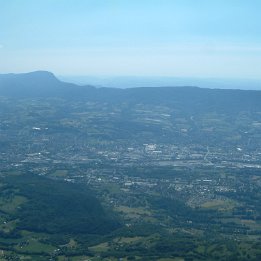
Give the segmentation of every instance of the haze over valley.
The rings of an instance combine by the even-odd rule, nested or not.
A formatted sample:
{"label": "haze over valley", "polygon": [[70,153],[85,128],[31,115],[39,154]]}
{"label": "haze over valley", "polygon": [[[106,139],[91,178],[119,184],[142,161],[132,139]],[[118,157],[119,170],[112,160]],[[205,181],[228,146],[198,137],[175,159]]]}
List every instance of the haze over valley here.
{"label": "haze over valley", "polygon": [[60,81],[51,72],[40,71],[31,73],[0,75],[1,139],[0,154],[1,170],[0,174],[1,192],[0,209],[1,213],[0,244],[4,260],[24,258],[60,260],[116,260],[121,258],[143,260],[161,260],[166,257],[172,260],[235,260],[258,260],[260,256],[260,221],[261,149],[261,91],[207,89],[195,87],[164,87],[119,89],[77,85]]}
{"label": "haze over valley", "polygon": [[130,0],[68,0],[64,1],[44,0],[0,0],[0,261],[204,261],[261,261],[261,32],[261,1],[219,0]]}

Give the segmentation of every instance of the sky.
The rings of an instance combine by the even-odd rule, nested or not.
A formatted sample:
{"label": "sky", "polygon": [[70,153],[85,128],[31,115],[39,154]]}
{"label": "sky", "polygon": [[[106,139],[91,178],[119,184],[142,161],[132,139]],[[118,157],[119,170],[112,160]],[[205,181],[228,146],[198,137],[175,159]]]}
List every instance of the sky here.
{"label": "sky", "polygon": [[94,75],[121,76],[125,75],[142,76],[239,78],[254,79],[261,79],[261,0],[255,0],[88,0],[0,0],[0,73],[14,72],[18,73],[39,70],[47,70],[59,75]]}

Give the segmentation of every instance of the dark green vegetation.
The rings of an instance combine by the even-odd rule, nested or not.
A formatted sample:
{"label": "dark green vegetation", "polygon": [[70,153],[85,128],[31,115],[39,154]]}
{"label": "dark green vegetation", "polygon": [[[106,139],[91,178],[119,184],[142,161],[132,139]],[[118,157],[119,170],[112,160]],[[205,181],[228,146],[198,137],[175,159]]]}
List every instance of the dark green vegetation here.
{"label": "dark green vegetation", "polygon": [[[193,171],[185,169],[160,168],[152,169],[152,172],[159,171],[165,172],[172,171],[173,177],[161,175],[157,178],[140,178],[138,172],[134,176],[135,169],[130,168],[118,169],[112,176],[108,173],[108,169],[98,168],[97,173],[88,165],[78,166],[78,175],[92,170],[93,174],[76,183],[65,182],[52,178],[54,173],[61,173],[59,169],[50,169],[44,178],[35,173],[27,174],[14,171],[2,172],[1,177],[1,196],[0,209],[1,213],[0,244],[3,260],[25,258],[31,257],[35,260],[45,260],[49,257],[53,260],[101,260],[116,260],[121,257],[125,260],[160,260],[165,257],[169,260],[259,260],[261,255],[260,243],[261,219],[259,201],[254,199],[260,198],[260,191],[256,185],[250,182],[253,177],[257,177],[257,171],[241,173],[234,170],[227,170],[225,174],[219,174],[213,169]],[[231,182],[229,188],[244,186],[236,193],[217,191],[218,184],[201,184],[196,181],[207,176],[225,183]],[[67,179],[76,179],[75,170],[68,165]],[[83,183],[89,183],[98,199],[103,203],[103,208]],[[195,207],[191,202],[193,198],[200,204]],[[203,195],[204,189],[209,191]],[[238,178],[232,182],[231,178]]]}
{"label": "dark green vegetation", "polygon": [[8,182],[6,186],[2,185],[2,193],[8,197],[11,197],[17,191],[17,195],[25,198],[28,200],[21,205],[16,217],[19,220],[18,227],[20,229],[30,230],[36,232],[58,233],[81,234],[104,234],[110,232],[118,226],[117,223],[107,217],[107,213],[103,210],[98,200],[92,196],[85,186],[69,184],[67,182],[55,181],[34,175],[28,175],[9,176],[4,179],[4,182]]}
{"label": "dark green vegetation", "polygon": [[163,261],[198,260],[261,260],[261,211],[260,206],[261,192],[261,92],[254,91],[210,90],[191,87],[177,88],[144,88],[120,90],[77,86],[60,82],[54,76],[47,73],[40,72],[26,75],[0,75],[0,214],[0,260],[159,260]]}

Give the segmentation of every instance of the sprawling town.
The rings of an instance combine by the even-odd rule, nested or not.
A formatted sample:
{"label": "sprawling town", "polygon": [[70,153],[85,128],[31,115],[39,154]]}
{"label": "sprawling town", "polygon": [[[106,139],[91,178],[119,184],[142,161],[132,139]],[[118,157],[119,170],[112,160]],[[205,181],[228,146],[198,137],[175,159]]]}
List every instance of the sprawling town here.
{"label": "sprawling town", "polygon": [[[31,260],[45,260],[47,256],[50,260],[203,260],[207,256],[211,256],[212,260],[257,260],[260,256],[260,236],[261,232],[260,209],[261,165],[261,111],[229,111],[225,113],[217,108],[211,110],[194,113],[193,108],[184,110],[182,105],[170,105],[143,103],[84,101],[56,98],[34,99],[12,99],[1,96],[0,101],[0,152],[2,193],[7,196],[0,200],[0,209],[3,214],[1,218],[0,260]],[[62,232],[54,221],[55,229],[46,222],[46,229],[37,227],[36,219],[21,222],[25,214],[19,212],[27,203],[32,211],[42,211],[31,203],[29,187],[22,185],[24,181],[19,179],[24,176],[32,186],[37,185],[39,192],[42,188],[42,180],[50,180],[58,193],[60,181],[64,184],[66,190],[79,186],[90,189],[105,210],[111,212],[115,223],[112,227],[121,227],[109,234],[87,239],[77,232]],[[188,244],[188,236],[191,251],[187,254],[185,249],[178,247],[181,243]],[[53,195],[54,203],[62,199]],[[208,241],[209,235],[214,233],[213,241]],[[166,259],[159,259],[157,252]],[[168,246],[177,244],[177,249]],[[56,238],[66,238],[67,242]],[[39,200],[44,200],[43,193]],[[53,206],[54,210],[60,206]],[[62,227],[66,231],[66,224]],[[33,246],[37,243],[39,248]]]}

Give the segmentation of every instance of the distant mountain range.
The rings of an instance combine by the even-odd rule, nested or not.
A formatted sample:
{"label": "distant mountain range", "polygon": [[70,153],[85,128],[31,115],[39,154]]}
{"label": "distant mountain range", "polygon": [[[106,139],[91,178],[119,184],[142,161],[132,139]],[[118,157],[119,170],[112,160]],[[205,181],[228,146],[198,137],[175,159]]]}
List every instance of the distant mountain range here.
{"label": "distant mountain range", "polygon": [[82,86],[70,83],[60,81],[52,73],[44,71],[37,71],[35,72],[20,74],[0,74],[0,95],[16,98],[29,98],[59,97],[67,99],[81,99],[106,102],[120,103],[125,102],[131,103],[166,104],[182,104],[185,110],[193,110],[197,109],[204,110],[211,108],[221,111],[232,110],[242,106],[246,108],[255,110],[261,106],[261,91],[212,89],[193,87],[147,87],[120,89],[116,88],[105,88],[107,87],[98,88],[90,85]]}
{"label": "distant mountain range", "polygon": [[[71,91],[73,94],[77,88],[81,89],[81,87],[74,84],[63,82],[57,79],[51,72],[43,71],[37,71],[35,72],[26,73],[18,74],[0,74],[0,94],[3,95],[18,97],[36,97],[55,96],[59,96],[70,95]],[[82,88],[82,89],[86,90],[86,88]]]}
{"label": "distant mountain range", "polygon": [[149,76],[56,76],[61,80],[74,83],[81,85],[85,85],[87,83],[91,85],[103,87],[122,88],[122,89],[129,88],[144,87],[175,86],[197,86],[201,88],[222,89],[231,89],[254,90],[261,90],[261,80],[255,79],[245,79],[223,78],[212,78],[190,77],[171,77]]}

